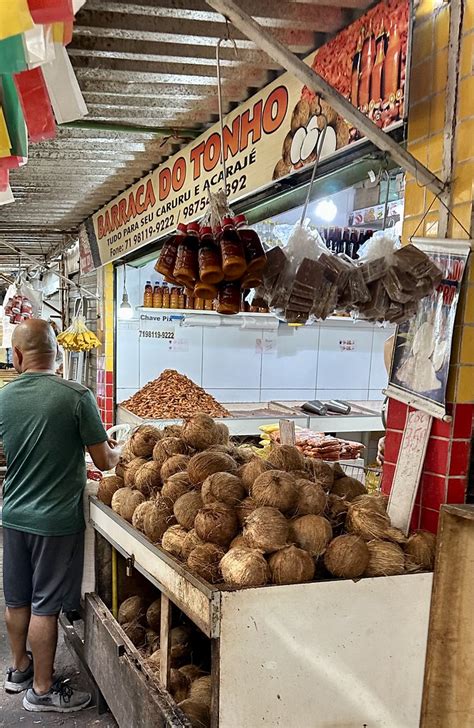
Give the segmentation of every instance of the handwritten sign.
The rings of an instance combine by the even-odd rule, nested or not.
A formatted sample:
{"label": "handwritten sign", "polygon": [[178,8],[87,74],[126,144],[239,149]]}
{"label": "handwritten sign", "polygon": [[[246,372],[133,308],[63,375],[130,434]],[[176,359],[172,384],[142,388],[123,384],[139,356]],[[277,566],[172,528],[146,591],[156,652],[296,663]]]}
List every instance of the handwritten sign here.
{"label": "handwritten sign", "polygon": [[431,429],[432,417],[425,412],[413,411],[408,414],[406,425],[400,449],[387,511],[393,525],[408,534],[412,513],[420,479]]}

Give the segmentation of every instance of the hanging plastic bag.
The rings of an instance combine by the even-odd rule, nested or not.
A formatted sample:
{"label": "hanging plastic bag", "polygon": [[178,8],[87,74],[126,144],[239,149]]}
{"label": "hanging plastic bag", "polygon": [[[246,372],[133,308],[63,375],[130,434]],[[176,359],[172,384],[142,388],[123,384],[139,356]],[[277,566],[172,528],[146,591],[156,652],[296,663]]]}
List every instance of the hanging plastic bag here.
{"label": "hanging plastic bag", "polygon": [[28,6],[27,0],[1,0],[0,5],[0,40],[20,34],[33,27],[33,21]]}
{"label": "hanging plastic bag", "polygon": [[56,56],[53,62],[42,67],[43,73],[57,123],[61,124],[79,119],[87,115],[88,111],[70,60],[63,45],[55,44]]}
{"label": "hanging plastic bag", "polygon": [[29,9],[34,22],[39,24],[41,23],[45,24],[59,22],[72,22],[74,18],[72,0],[28,0]]}
{"label": "hanging plastic bag", "polygon": [[11,143],[5,118],[3,110],[0,105],[0,158],[8,157],[11,156]]}
{"label": "hanging plastic bag", "polygon": [[19,95],[28,131],[29,138],[31,142],[38,142],[56,137],[56,126],[45,82],[40,68],[36,68],[22,73],[15,76],[15,82]]}
{"label": "hanging plastic bag", "polygon": [[27,136],[25,122],[19,98],[13,78],[7,74],[0,77],[0,104],[3,110],[11,144],[11,157],[27,157]]}
{"label": "hanging plastic bag", "polygon": [[32,69],[44,64],[54,62],[55,54],[55,49],[53,40],[52,25],[35,25],[33,28],[24,33],[23,37],[28,67]]}
{"label": "hanging plastic bag", "polygon": [[4,191],[0,191],[0,206],[13,203],[15,200],[10,186],[9,183]]}
{"label": "hanging plastic bag", "polygon": [[0,41],[0,74],[15,74],[24,71],[27,67],[27,63],[23,41],[23,36],[20,34]]}

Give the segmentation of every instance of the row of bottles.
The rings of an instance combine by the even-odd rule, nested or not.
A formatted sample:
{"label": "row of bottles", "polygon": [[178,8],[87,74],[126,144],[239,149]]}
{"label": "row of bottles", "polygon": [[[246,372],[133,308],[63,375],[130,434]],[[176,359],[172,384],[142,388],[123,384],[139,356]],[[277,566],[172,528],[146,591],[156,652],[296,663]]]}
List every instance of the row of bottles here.
{"label": "row of bottles", "polygon": [[394,102],[401,85],[401,65],[402,45],[397,25],[392,23],[389,34],[381,27],[379,33],[375,36],[371,26],[365,36],[365,31],[361,34],[353,61],[351,83],[351,103],[365,111],[380,102]]}
{"label": "row of bottles", "polygon": [[330,227],[328,228],[318,228],[318,231],[327,247],[332,253],[337,254],[343,253],[352,259],[357,260],[359,248],[373,235],[374,230],[357,230],[349,228]]}
{"label": "row of bottles", "polygon": [[187,291],[183,288],[171,287],[165,282],[161,285],[156,281],[153,287],[151,281],[146,281],[143,300],[143,307],[147,308],[180,309],[216,311],[220,313],[237,313],[241,312],[264,313],[268,312],[268,308],[264,309],[250,306],[246,300],[247,290],[242,291],[238,282],[224,286],[217,299],[205,299],[193,296],[191,291]]}

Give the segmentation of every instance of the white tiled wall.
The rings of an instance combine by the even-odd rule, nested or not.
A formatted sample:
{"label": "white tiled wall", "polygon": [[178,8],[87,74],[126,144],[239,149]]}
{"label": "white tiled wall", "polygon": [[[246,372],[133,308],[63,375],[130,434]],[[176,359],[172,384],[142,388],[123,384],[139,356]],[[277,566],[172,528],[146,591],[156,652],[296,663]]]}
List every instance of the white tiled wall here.
{"label": "white tiled wall", "polygon": [[[173,368],[188,376],[222,402],[325,399],[336,398],[355,400],[372,400],[383,399],[382,390],[386,385],[386,374],[383,362],[383,345],[394,329],[388,327],[383,329],[363,322],[337,321],[330,320],[314,326],[293,328],[281,323],[276,331],[242,330],[235,326],[199,326],[181,327],[179,335],[182,344],[179,351],[168,350],[152,339],[138,337],[138,321],[118,322],[117,351],[117,402],[122,401],[161,373],[166,368]],[[148,267],[140,270],[127,269],[127,288],[133,306],[141,305],[141,293],[147,279],[154,279]],[[261,344],[263,337],[268,345],[262,349]],[[121,290],[121,278],[116,289]]]}

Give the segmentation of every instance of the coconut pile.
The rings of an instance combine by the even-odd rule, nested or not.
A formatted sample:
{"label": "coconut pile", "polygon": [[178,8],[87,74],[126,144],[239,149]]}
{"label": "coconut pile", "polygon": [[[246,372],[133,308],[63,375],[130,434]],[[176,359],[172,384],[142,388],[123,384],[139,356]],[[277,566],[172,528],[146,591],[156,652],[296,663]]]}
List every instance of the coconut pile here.
{"label": "coconut pile", "polygon": [[259,587],[268,584],[292,584],[327,578],[356,579],[365,576],[386,576],[434,568],[435,536],[422,530],[407,537],[392,525],[386,511],[387,499],[380,493],[369,494],[362,483],[346,475],[340,465],[304,457],[296,447],[274,444],[267,460],[254,457],[249,449],[232,445],[226,425],[217,424],[206,414],[197,414],[182,425],[158,429],[148,425],[139,426],[123,449],[123,463],[117,466],[115,476],[104,477],[99,488],[98,497],[158,545],[186,564],[192,573],[212,584],[224,583],[231,588]]}
{"label": "coconut pile", "polygon": [[[195,728],[210,728],[211,693],[211,678],[208,672],[200,667],[200,636],[197,629],[189,620],[183,620],[170,630],[170,661],[171,665],[169,691]],[[156,682],[160,683],[160,632],[161,602],[160,598],[149,603],[141,595],[135,595],[128,598],[119,605],[118,620],[126,634],[144,658],[145,664]]]}

